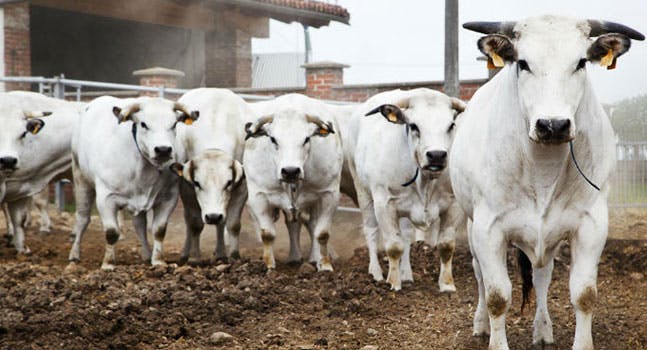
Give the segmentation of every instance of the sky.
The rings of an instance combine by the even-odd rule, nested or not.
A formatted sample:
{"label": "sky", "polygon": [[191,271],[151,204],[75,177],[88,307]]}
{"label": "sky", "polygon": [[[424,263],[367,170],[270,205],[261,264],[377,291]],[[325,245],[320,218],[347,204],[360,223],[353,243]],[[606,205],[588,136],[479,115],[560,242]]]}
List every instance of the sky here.
{"label": "sky", "polygon": [[[350,26],[334,22],[328,26],[310,30],[313,52],[313,61],[334,61],[351,65],[344,73],[345,84],[443,80],[444,67],[444,0],[337,0],[338,4],[347,8],[351,16]],[[486,21],[513,20],[544,14],[555,14],[583,18],[603,19],[623,23],[647,35],[647,0],[616,0],[612,1],[588,0],[544,0],[540,1],[522,0],[460,0],[459,5],[459,23],[481,20]],[[617,69],[608,71],[597,65],[589,64],[587,68],[599,101],[610,103],[626,98],[647,93],[647,41],[633,41],[630,51],[618,59]],[[297,23],[287,24],[272,20],[270,24],[270,38],[252,40],[253,53],[300,52],[304,50],[303,27]],[[475,59],[480,55],[475,43],[481,35],[459,28],[459,69],[460,79],[487,78],[486,63]]]}

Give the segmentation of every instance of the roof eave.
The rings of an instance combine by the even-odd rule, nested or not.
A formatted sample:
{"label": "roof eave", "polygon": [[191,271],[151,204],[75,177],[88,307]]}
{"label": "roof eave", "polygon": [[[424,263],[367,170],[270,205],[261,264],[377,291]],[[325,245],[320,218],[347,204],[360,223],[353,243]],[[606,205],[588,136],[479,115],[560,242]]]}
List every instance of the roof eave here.
{"label": "roof eave", "polygon": [[213,0],[214,2],[226,5],[238,6],[240,7],[268,13],[271,18],[287,23],[294,22],[299,22],[309,26],[317,28],[328,25],[332,21],[349,25],[349,17],[336,16],[331,14],[295,8],[250,0]]}

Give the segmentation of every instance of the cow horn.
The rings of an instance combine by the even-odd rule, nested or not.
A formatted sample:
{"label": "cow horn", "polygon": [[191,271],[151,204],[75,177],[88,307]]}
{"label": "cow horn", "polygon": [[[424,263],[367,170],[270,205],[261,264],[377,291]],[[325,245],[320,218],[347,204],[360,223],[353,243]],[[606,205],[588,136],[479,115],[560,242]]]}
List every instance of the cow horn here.
{"label": "cow horn", "polygon": [[25,119],[41,118],[44,117],[48,116],[52,114],[52,112],[46,111],[25,111],[24,113]]}
{"label": "cow horn", "polygon": [[410,99],[408,98],[404,98],[395,103],[395,107],[396,106],[401,109],[405,109],[409,108],[410,104]]}
{"label": "cow horn", "polygon": [[269,116],[264,116],[260,118],[254,123],[247,123],[245,126],[246,135],[245,140],[246,140],[252,137],[257,137],[266,135],[266,133],[262,131],[262,127],[266,124],[273,122],[274,117],[271,115],[267,115]]}
{"label": "cow horn", "polygon": [[186,116],[190,116],[191,114],[186,107],[182,104],[178,102],[175,102],[173,106],[173,110],[188,115]]}
{"label": "cow horn", "polygon": [[334,131],[333,127],[331,123],[327,123],[323,121],[318,117],[309,115],[306,115],[306,118],[307,122],[315,124],[321,130],[325,130],[327,134],[328,133],[334,133]]}
{"label": "cow horn", "polygon": [[513,30],[516,24],[516,21],[498,22],[490,22],[479,21],[475,22],[468,22],[463,24],[463,28],[473,31],[485,34],[501,34],[510,37],[514,36]]}
{"label": "cow horn", "polygon": [[587,21],[591,29],[588,37],[596,37],[604,34],[611,33],[617,33],[622,34],[632,39],[641,41],[645,39],[645,36],[639,32],[633,29],[622,24],[607,21],[593,20],[589,19]]}

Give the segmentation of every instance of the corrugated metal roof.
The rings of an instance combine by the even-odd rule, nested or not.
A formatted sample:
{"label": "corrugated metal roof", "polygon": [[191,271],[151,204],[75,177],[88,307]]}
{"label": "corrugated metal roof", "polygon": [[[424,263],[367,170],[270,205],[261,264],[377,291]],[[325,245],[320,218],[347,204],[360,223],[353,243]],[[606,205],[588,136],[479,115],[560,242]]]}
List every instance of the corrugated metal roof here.
{"label": "corrugated metal roof", "polygon": [[252,88],[269,88],[290,87],[305,86],[305,71],[301,66],[304,62],[304,53],[290,52],[285,53],[253,54],[252,69]]}

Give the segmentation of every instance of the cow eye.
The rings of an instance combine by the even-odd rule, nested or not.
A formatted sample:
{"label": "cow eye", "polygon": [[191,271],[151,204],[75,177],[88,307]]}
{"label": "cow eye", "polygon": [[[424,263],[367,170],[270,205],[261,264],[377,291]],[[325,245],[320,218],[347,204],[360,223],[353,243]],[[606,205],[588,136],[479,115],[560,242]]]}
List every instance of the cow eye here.
{"label": "cow eye", "polygon": [[411,123],[410,122],[409,127],[413,132],[418,132],[419,134],[419,129],[417,125],[415,123]]}
{"label": "cow eye", "polygon": [[202,189],[202,188],[199,182],[195,181],[193,181],[193,183],[194,187],[198,189]]}
{"label": "cow eye", "polygon": [[225,189],[230,188],[230,186],[231,186],[233,182],[232,180],[228,180],[226,184],[225,185]]}
{"label": "cow eye", "polygon": [[586,65],[587,59],[583,58],[581,59],[580,59],[576,68],[576,71],[582,69],[584,69]]}
{"label": "cow eye", "polygon": [[270,140],[273,144],[278,145],[275,138],[271,136],[270,135]]}
{"label": "cow eye", "polygon": [[516,63],[518,64],[518,68],[523,71],[531,72],[530,67],[529,69],[528,63],[524,60],[520,60]]}
{"label": "cow eye", "polygon": [[304,143],[304,145],[308,143],[310,141],[310,137],[306,137]]}
{"label": "cow eye", "polygon": [[146,123],[142,122],[141,121],[140,125],[142,128],[148,130],[149,128]]}
{"label": "cow eye", "polygon": [[454,128],[456,124],[453,121],[449,126],[447,132],[450,133]]}

